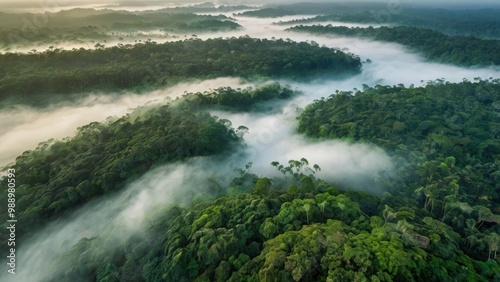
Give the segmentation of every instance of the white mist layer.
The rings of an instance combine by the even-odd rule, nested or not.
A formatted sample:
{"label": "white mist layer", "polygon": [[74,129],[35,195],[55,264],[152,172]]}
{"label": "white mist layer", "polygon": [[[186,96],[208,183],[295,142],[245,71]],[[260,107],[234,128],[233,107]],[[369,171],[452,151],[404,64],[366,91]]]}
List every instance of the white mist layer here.
{"label": "white mist layer", "polygon": [[[277,176],[281,175],[276,169],[270,166],[270,162],[277,161],[286,166],[289,160],[299,160],[304,157],[309,161],[310,165],[317,164],[321,167],[321,172],[317,173],[317,177],[330,182],[341,184],[345,188],[364,190],[370,193],[377,193],[381,191],[370,186],[379,175],[392,170],[391,158],[381,149],[369,144],[352,144],[345,142],[333,140],[314,142],[306,140],[302,136],[295,133],[296,104],[292,102],[280,112],[270,115],[236,114],[220,112],[213,112],[214,115],[231,120],[234,126],[244,125],[249,128],[248,133],[243,137],[248,147],[228,161],[228,166],[243,167],[248,161],[253,163],[252,172],[260,176]],[[360,181],[353,181],[355,179]]]}
{"label": "white mist layer", "polygon": [[[364,64],[363,73],[358,79],[371,86],[378,84],[400,84],[398,83],[421,85],[421,81],[433,80],[443,78],[451,82],[461,82],[464,78],[472,80],[476,77],[488,78],[492,77],[496,78],[500,77],[500,67],[494,67],[468,68],[451,65],[432,63],[416,53],[403,46],[398,44],[375,41],[351,37],[342,37],[331,35],[325,36],[295,32],[283,31],[288,27],[284,26],[273,25],[274,22],[285,21],[302,18],[304,16],[288,16],[279,18],[267,19],[233,16],[244,29],[224,33],[228,37],[233,36],[237,37],[246,35],[256,38],[288,38],[294,41],[301,42],[305,41],[309,42],[314,41],[321,45],[348,51],[358,55],[364,61],[368,59],[372,60],[372,64]],[[352,27],[364,27],[364,24],[345,23]],[[200,34],[199,38],[205,39],[213,36]],[[335,25],[341,25],[337,21]]]}
{"label": "white mist layer", "polygon": [[[174,164],[161,167],[149,172],[116,195],[92,202],[66,218],[49,224],[43,229],[28,240],[23,242],[16,253],[18,267],[16,272],[15,281],[29,281],[33,282],[50,280],[52,274],[47,271],[55,256],[68,250],[83,238],[91,238],[106,232],[107,240],[106,248],[113,248],[125,240],[134,234],[140,234],[155,219],[147,217],[148,212],[163,207],[168,204],[182,205],[184,199],[191,199],[193,195],[202,192],[207,189],[207,179],[210,175],[204,167],[217,165],[217,162],[207,159],[199,158],[183,164]],[[11,275],[4,272],[0,276],[0,281],[9,281],[5,275]],[[114,246],[110,246],[111,242],[116,242]]]}
{"label": "white mist layer", "polygon": [[47,109],[38,109],[22,106],[16,106],[0,112],[0,169],[13,161],[26,150],[34,149],[39,143],[52,138],[61,139],[75,134],[77,128],[96,121],[100,122],[111,116],[121,117],[136,107],[149,103],[166,103],[165,98],[169,97],[173,99],[181,96],[186,92],[203,92],[210,89],[215,89],[222,86],[243,87],[251,86],[236,78],[218,78],[199,82],[181,83],[172,87],[143,94],[110,94],[104,95],[94,94],[75,103],[63,103],[55,105]]}

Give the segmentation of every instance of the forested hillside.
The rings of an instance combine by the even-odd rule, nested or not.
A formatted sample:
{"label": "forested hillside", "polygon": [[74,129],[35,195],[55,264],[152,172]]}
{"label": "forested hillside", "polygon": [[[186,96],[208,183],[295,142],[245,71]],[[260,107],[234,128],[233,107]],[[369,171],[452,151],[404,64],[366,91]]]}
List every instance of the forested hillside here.
{"label": "forested hillside", "polygon": [[[210,108],[242,111],[249,110],[259,110],[256,103],[289,98],[298,93],[274,83],[254,89],[235,90],[230,88],[221,88],[210,92],[186,94],[181,98],[162,106],[147,106],[139,108],[124,117],[111,119],[102,123],[95,122],[79,128],[75,137],[62,140],[51,140],[42,143],[34,150],[24,152],[11,167],[20,173],[16,181],[21,184],[16,188],[17,201],[16,213],[19,220],[25,222],[18,230],[18,237],[23,236],[28,230],[32,232],[49,221],[58,218],[68,210],[81,206],[93,199],[113,191],[119,190],[154,167],[170,162],[184,160],[192,157],[212,155],[230,151],[235,146],[240,143],[245,127],[233,129],[230,121],[214,117],[204,111]],[[1,190],[1,199],[7,199],[7,190]],[[2,185],[7,185],[7,178],[3,178]],[[7,214],[1,213],[1,218],[6,219]]]}
{"label": "forested hillside", "polygon": [[453,84],[440,81],[419,88],[399,86],[390,87],[380,86],[355,93],[349,92],[339,93],[308,106],[300,118],[298,130],[313,138],[344,138],[348,140],[374,143],[384,148],[398,159],[401,179],[388,179],[388,191],[394,196],[391,205],[395,207],[412,206],[447,224],[462,236],[459,242],[461,249],[476,258],[480,257],[480,249],[488,249],[487,236],[499,233],[500,213],[500,180],[499,99],[500,87],[497,80],[489,82],[484,81]]}
{"label": "forested hillside", "polygon": [[[317,138],[344,138],[348,140],[370,142],[378,145],[418,166],[421,172],[431,175],[421,175],[422,179],[435,180],[442,168],[452,165],[451,170],[443,170],[450,176],[443,185],[458,184],[458,190],[451,190],[457,197],[472,205],[481,203],[492,208],[500,203],[500,170],[499,166],[500,148],[498,114],[499,109],[500,87],[497,80],[490,82],[466,82],[455,84],[439,81],[420,88],[397,86],[379,86],[355,93],[349,92],[342,92],[308,106],[300,118],[298,130],[309,136]],[[445,205],[444,193],[439,203],[435,200],[433,205]],[[439,167],[443,161],[450,162],[445,166]],[[433,183],[420,183],[436,188]],[[426,195],[433,193],[424,191]]]}
{"label": "forested hillside", "polygon": [[246,16],[265,17],[275,17],[281,15],[315,15],[308,18],[296,19],[289,21],[278,21],[284,24],[300,24],[314,22],[333,21],[351,23],[394,25],[410,26],[431,29],[453,36],[471,36],[489,39],[500,39],[500,23],[498,19],[500,15],[500,9],[496,8],[471,9],[470,7],[458,8],[453,1],[441,8],[422,5],[418,2],[370,3],[344,2],[338,3],[332,2],[328,3],[300,2],[302,3],[284,4],[275,6],[271,9],[264,9],[242,13]]}
{"label": "forested hillside", "polygon": [[330,48],[314,46],[304,42],[300,43],[279,40],[256,39],[245,37],[238,38],[198,40],[194,39],[158,44],[154,42],[132,45],[122,45],[109,48],[99,48],[95,50],[83,50],[65,51],[60,49],[40,53],[24,54],[7,53],[0,56],[0,63],[3,67],[0,71],[0,99],[14,98],[24,102],[31,101],[28,97],[33,95],[79,93],[99,90],[106,91],[115,91],[127,89],[138,91],[152,89],[192,78],[211,78],[227,76],[238,76],[247,78],[270,77],[303,80],[324,75],[333,75],[339,78],[361,72],[361,64],[359,57]]}
{"label": "forested hillside", "polygon": [[500,65],[500,40],[489,40],[472,37],[458,36],[448,36],[434,30],[412,27],[398,26],[394,27],[364,28],[351,28],[340,26],[323,26],[319,25],[307,26],[300,25],[287,29],[291,31],[307,32],[315,34],[332,34],[342,36],[350,36],[366,38],[382,41],[398,43],[406,46],[411,49],[420,53],[431,60],[436,62],[453,64],[465,66],[477,66]]}
{"label": "forested hillside", "polygon": [[382,8],[378,12],[371,11],[367,11],[349,14],[318,17],[314,20],[332,20],[345,22],[364,23],[378,23],[382,24],[410,26],[436,30],[450,36],[471,36],[489,39],[500,39],[500,23],[498,19],[500,15],[500,9],[478,9],[474,10],[468,9],[443,9],[417,8],[413,7],[411,8],[403,9],[401,13],[386,14]]}

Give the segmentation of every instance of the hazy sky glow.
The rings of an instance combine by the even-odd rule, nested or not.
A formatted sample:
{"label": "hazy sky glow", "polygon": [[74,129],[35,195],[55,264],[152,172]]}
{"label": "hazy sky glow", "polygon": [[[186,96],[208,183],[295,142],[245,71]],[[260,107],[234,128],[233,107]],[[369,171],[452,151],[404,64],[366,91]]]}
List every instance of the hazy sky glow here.
{"label": "hazy sky glow", "polygon": [[[64,0],[41,0],[37,1],[31,0],[19,0],[15,1],[11,0],[0,0],[0,4],[12,9],[15,6],[47,7],[62,6],[77,6],[82,4],[86,5],[93,4],[97,5],[120,4],[128,6],[165,6],[191,4],[203,2],[210,2],[225,5],[241,5],[264,4],[290,4],[302,1],[276,0],[269,1],[259,0],[253,0],[249,1],[241,0],[237,0],[189,1],[160,1],[156,0],[144,1],[131,1],[117,0],[113,1],[83,0],[76,1]],[[317,2],[329,3],[336,2],[340,3],[347,2],[374,2],[392,4],[409,4],[413,5],[418,4],[445,5],[462,5],[466,4],[470,6],[478,5],[481,6],[485,4],[496,6],[500,6],[500,1],[496,0],[483,0],[479,1],[461,0],[422,0],[418,1],[410,0],[388,0],[384,1],[380,0],[352,0],[348,1],[344,0],[318,0],[309,2]]]}

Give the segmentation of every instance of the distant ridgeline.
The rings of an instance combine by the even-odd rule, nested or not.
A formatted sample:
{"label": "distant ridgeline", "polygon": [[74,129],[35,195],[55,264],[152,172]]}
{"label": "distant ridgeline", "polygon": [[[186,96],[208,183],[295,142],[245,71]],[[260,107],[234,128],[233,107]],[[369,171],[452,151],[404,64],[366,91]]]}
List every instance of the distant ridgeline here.
{"label": "distant ridgeline", "polygon": [[[156,36],[174,34],[190,32],[210,32],[232,30],[242,27],[227,16],[200,15],[189,13],[171,13],[167,11],[149,11],[139,12],[117,11],[107,9],[101,10],[76,8],[78,9],[65,10],[55,13],[38,14],[26,13],[0,13],[0,47],[9,48],[14,48],[18,46],[32,45],[45,43],[55,45],[65,42],[81,42],[97,40],[104,44],[107,40],[122,40],[126,37],[130,37],[152,33]],[[47,20],[46,24],[39,26],[31,22],[33,18],[39,21]]]}
{"label": "distant ridgeline", "polygon": [[300,43],[281,40],[254,39],[247,37],[201,40],[195,39],[159,44],[148,42],[141,44],[120,46],[90,50],[83,49],[71,51],[55,50],[32,54],[15,54],[11,53],[0,55],[0,99],[22,97],[40,94],[69,93],[79,93],[99,90],[106,91],[129,90],[142,91],[192,78],[211,78],[227,76],[236,76],[248,78],[256,78],[269,77],[302,80],[320,76],[330,76],[341,77],[361,72],[361,63],[359,57],[333,49],[309,44],[304,42]]}
{"label": "distant ridgeline", "polygon": [[386,8],[386,5],[382,3],[350,3],[346,2],[342,3],[329,3],[325,2],[321,3],[313,2],[311,3],[305,2],[291,4],[279,5],[243,12],[236,15],[240,16],[266,18],[274,18],[295,15],[309,15],[342,14],[349,14],[358,13],[362,11],[378,10]]}
{"label": "distant ridgeline", "polygon": [[443,8],[435,8],[422,6],[418,7],[401,2],[389,8],[386,3],[311,3],[303,2],[291,4],[279,5],[274,7],[244,12],[238,15],[253,17],[275,18],[290,15],[311,15],[311,18],[293,20],[277,23],[281,24],[301,24],[305,23],[331,21],[355,23],[412,26],[433,29],[448,35],[472,36],[493,39],[500,39],[500,9],[496,8],[482,9],[457,9],[456,6],[449,9]]}
{"label": "distant ridgeline", "polygon": [[[16,217],[24,223],[16,230],[18,238],[37,229],[49,221],[59,218],[66,211],[82,205],[93,199],[110,192],[119,190],[155,166],[192,157],[212,155],[226,152],[240,143],[242,134],[248,129],[243,126],[237,129],[232,129],[230,121],[216,118],[204,111],[210,108],[242,110],[260,110],[253,107],[259,102],[291,98],[298,93],[275,83],[253,89],[235,90],[226,87],[203,93],[188,94],[163,106],[146,106],[138,108],[128,115],[113,121],[101,123],[95,122],[79,128],[76,136],[60,141],[50,140],[41,144],[34,150],[25,152],[17,158],[12,168],[20,172],[16,180],[19,185],[16,191]],[[7,189],[1,189],[0,198],[6,201]],[[0,218],[6,223],[6,213],[1,213]],[[6,177],[1,183],[7,185]]]}
{"label": "distant ridgeline", "polygon": [[433,30],[421,28],[401,26],[394,27],[364,28],[350,28],[343,26],[330,26],[332,25],[323,26],[319,25],[307,26],[300,25],[286,29],[292,31],[307,32],[317,34],[333,34],[341,36],[349,36],[367,38],[383,41],[398,43],[407,46],[412,49],[421,53],[426,57],[433,61],[444,63],[448,63],[465,66],[479,66],[500,65],[500,40],[489,40],[472,37],[458,36],[448,36]]}
{"label": "distant ridgeline", "polygon": [[474,36],[483,38],[496,39],[500,39],[500,23],[498,19],[500,16],[500,9],[455,10],[433,9],[417,9],[413,8],[404,10],[399,14],[383,14],[384,9],[376,11],[368,11],[345,14],[322,15],[311,18],[279,23],[281,24],[297,24],[328,21],[336,21],[354,23],[400,25],[411,26],[431,29],[436,30],[448,35]]}

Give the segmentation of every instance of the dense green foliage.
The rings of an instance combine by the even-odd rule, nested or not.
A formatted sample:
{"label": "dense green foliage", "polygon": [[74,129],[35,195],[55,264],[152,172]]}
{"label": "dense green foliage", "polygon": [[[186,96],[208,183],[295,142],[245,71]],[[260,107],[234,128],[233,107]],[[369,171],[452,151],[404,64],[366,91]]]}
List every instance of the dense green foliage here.
{"label": "dense green foliage", "polygon": [[[393,152],[409,154],[413,152],[429,160],[450,157],[455,158],[454,165],[468,169],[462,172],[477,173],[476,169],[481,168],[480,178],[473,178],[474,183],[461,183],[468,188],[460,191],[466,195],[473,195],[476,200],[483,195],[500,204],[499,166],[500,148],[498,115],[500,96],[500,86],[497,81],[491,82],[482,81],[453,84],[441,81],[437,81],[424,87],[417,88],[400,86],[379,86],[355,93],[349,92],[342,92],[316,102],[307,107],[300,117],[298,130],[309,136],[317,138],[346,138],[350,140],[369,141]],[[470,176],[460,178],[471,181]]]}
{"label": "dense green foliage", "polygon": [[185,98],[180,100],[180,104],[193,108],[201,109],[209,107],[227,111],[234,111],[239,112],[252,110],[255,111],[265,111],[268,109],[272,109],[267,102],[285,100],[297,95],[301,92],[290,89],[289,86],[282,87],[279,83],[269,83],[255,89],[250,87],[246,89],[233,89],[229,87],[220,88],[215,90],[188,94],[183,97]]}
{"label": "dense green foliage", "polygon": [[243,170],[241,176],[234,179],[227,189],[243,191],[235,195],[222,197],[213,202],[204,202],[188,208],[171,207],[158,214],[159,218],[149,229],[146,235],[123,239],[114,250],[107,250],[106,246],[113,245],[105,235],[91,239],[84,239],[54,263],[54,278],[61,280],[84,281],[92,280],[101,281],[424,281],[486,281],[498,278],[500,268],[495,261],[482,262],[466,256],[458,247],[462,240],[449,226],[414,208],[406,207],[394,210],[386,204],[386,199],[371,196],[362,192],[343,192],[314,177],[314,171],[308,167],[307,159],[299,161],[290,160],[288,167],[273,161],[274,166],[289,176],[287,180],[260,178]]}
{"label": "dense green foliage", "polygon": [[38,94],[69,93],[87,92],[97,90],[141,89],[161,86],[190,78],[210,78],[226,76],[257,77],[283,77],[303,80],[314,76],[330,74],[339,77],[359,72],[361,67],[359,58],[351,54],[347,54],[338,50],[302,43],[241,37],[240,38],[199,40],[195,39],[159,44],[152,42],[141,44],[114,47],[106,49],[65,51],[57,50],[33,54],[0,54],[0,98],[27,96]]}
{"label": "dense green foliage", "polygon": [[420,208],[422,212],[427,213],[440,220],[462,236],[461,249],[473,257],[480,258],[479,249],[487,249],[486,242],[489,234],[499,233],[500,213],[500,163],[499,116],[500,86],[497,80],[493,81],[466,82],[455,84],[438,81],[419,88],[399,86],[378,86],[374,88],[366,88],[362,93],[342,92],[316,102],[307,107],[300,117],[298,130],[309,136],[317,138],[345,138],[349,140],[375,143],[393,154],[399,168],[399,179],[386,179],[386,185],[392,195],[391,206]]}
{"label": "dense green foliage", "polygon": [[350,28],[342,26],[337,27],[316,25],[310,26],[300,26],[293,27],[287,30],[315,33],[318,34],[333,34],[343,36],[350,36],[370,38],[376,40],[398,43],[406,46],[421,53],[426,57],[434,61],[444,63],[449,63],[466,66],[489,65],[500,65],[500,40],[489,40],[472,37],[457,36],[451,37],[436,31],[421,28],[400,26],[396,27],[364,28]]}

